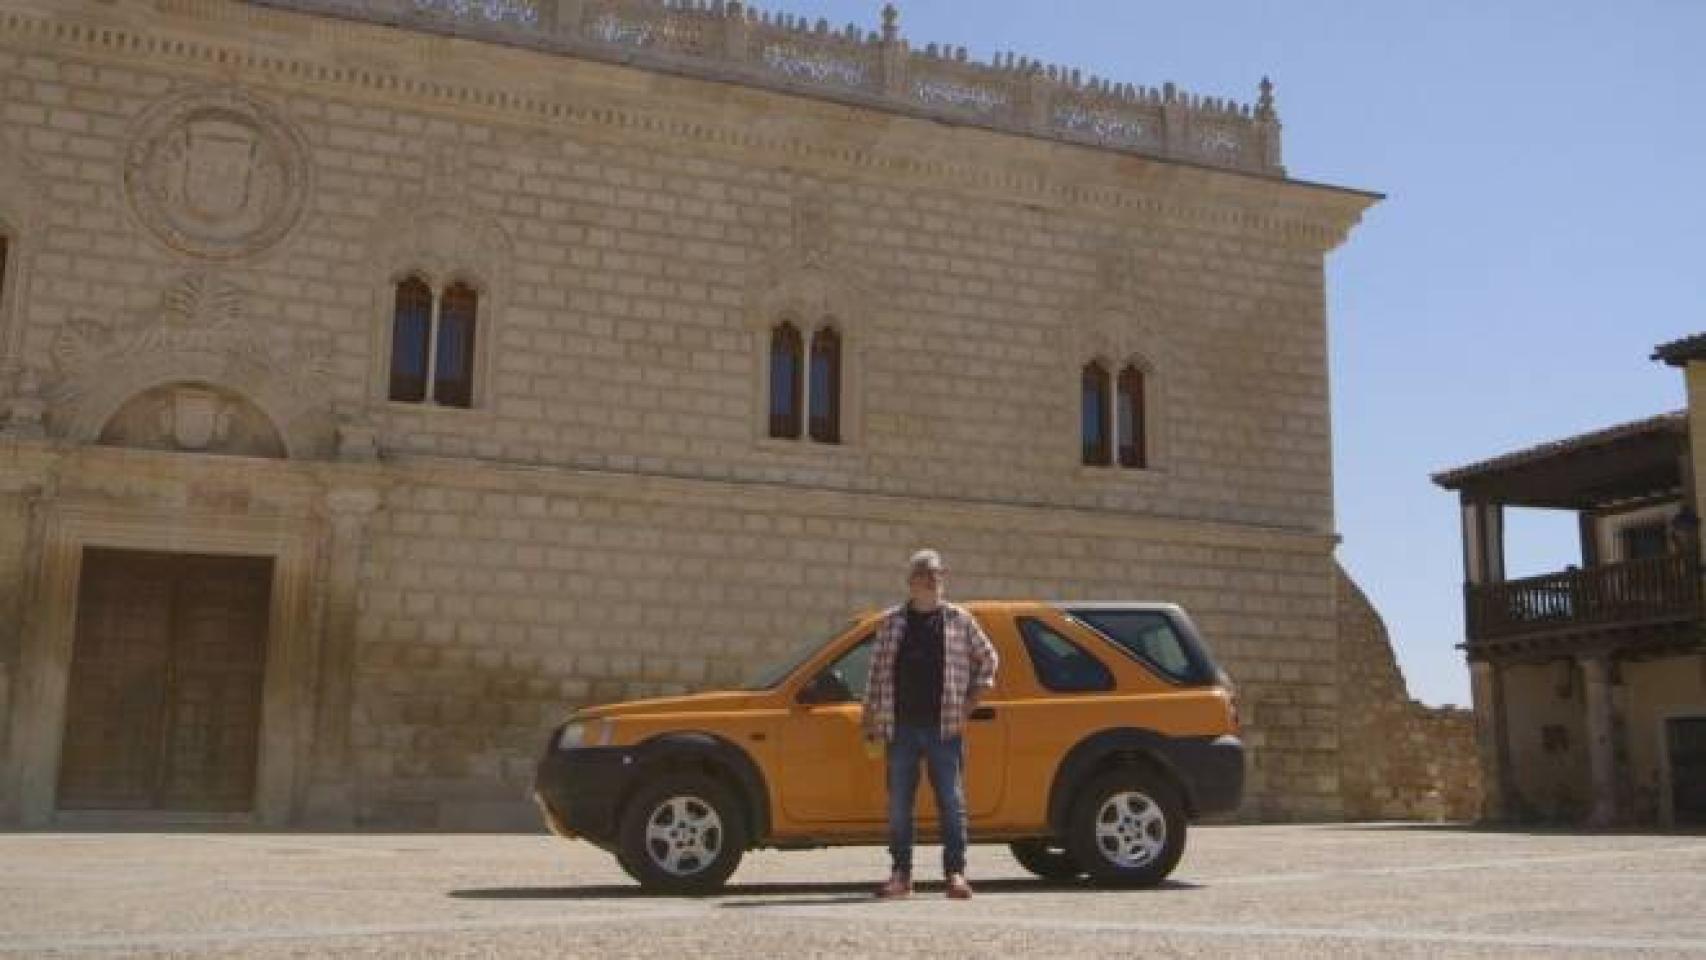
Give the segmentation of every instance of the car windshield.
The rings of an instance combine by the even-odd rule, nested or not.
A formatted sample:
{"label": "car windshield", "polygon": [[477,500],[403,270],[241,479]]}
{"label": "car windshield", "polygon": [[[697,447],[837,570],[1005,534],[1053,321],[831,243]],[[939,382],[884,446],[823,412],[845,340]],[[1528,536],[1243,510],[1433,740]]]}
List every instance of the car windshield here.
{"label": "car windshield", "polygon": [[842,636],[857,620],[850,620],[838,626],[827,634],[800,645],[781,658],[752,673],[742,689],[754,691],[772,689],[780,683],[837,637]]}

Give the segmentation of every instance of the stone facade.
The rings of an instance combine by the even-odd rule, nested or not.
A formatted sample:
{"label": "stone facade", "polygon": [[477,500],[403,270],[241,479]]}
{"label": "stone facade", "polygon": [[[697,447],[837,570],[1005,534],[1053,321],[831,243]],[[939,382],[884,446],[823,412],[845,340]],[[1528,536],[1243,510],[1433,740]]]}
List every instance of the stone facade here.
{"label": "stone facade", "polygon": [[[1284,178],[1269,97],[1257,111],[1166,101],[1176,123],[1269,123],[1274,137],[1257,169],[1088,145],[1079,137],[1017,137],[998,124],[941,125],[876,99],[806,96],[694,72],[621,66],[528,40],[452,43],[430,32],[225,0],[21,0],[0,14],[0,222],[9,244],[0,352],[0,611],[0,715],[5,725],[0,817],[50,823],[86,547],[257,555],[274,559],[256,813],[260,821],[463,828],[532,822],[525,794],[541,736],[570,706],[721,684],[858,609],[892,600],[906,551],[927,542],[949,554],[958,596],[1171,599],[1190,608],[1239,682],[1253,749],[1248,816],[1288,818],[1343,815],[1340,730],[1346,717],[1333,530],[1323,260],[1374,198]],[[393,292],[405,275],[467,283],[481,295],[472,402],[467,409],[388,400]],[[765,432],[766,337],[779,320],[828,317],[846,337],[843,443],[772,439]],[[1079,369],[1089,358],[1140,359],[1151,376],[1149,470],[1079,466]]]}
{"label": "stone facade", "polygon": [[1345,815],[1348,819],[1466,821],[1479,819],[1482,802],[1481,772],[1477,761],[1474,714],[1469,710],[1451,707],[1431,708],[1410,699],[1383,621],[1364,593],[1343,570],[1338,577],[1340,704],[1341,785]]}

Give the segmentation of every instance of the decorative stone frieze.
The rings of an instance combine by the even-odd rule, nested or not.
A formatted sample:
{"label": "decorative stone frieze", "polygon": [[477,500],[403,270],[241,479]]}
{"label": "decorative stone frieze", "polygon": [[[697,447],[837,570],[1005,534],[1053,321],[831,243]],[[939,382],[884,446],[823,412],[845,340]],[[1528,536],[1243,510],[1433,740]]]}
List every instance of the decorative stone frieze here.
{"label": "decorative stone frieze", "polygon": [[215,271],[185,274],[167,288],[158,308],[133,318],[81,318],[61,326],[50,347],[55,378],[47,393],[50,432],[83,442],[96,442],[122,407],[147,390],[173,383],[204,383],[243,395],[272,422],[290,456],[313,457],[325,455],[333,443],[332,425],[326,408],[329,349],[308,333],[294,338],[298,344],[287,349],[251,315],[245,290]]}

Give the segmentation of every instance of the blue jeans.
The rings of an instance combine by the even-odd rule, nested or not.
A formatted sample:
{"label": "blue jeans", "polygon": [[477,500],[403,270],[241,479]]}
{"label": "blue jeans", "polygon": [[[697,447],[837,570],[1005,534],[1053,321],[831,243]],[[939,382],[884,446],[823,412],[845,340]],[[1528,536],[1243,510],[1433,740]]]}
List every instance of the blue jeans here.
{"label": "blue jeans", "polygon": [[887,747],[887,770],[889,845],[894,870],[911,874],[914,837],[914,804],[919,781],[920,760],[927,764],[939,816],[944,847],[943,864],[945,874],[964,873],[968,835],[963,779],[964,761],[963,739],[956,737],[945,741],[936,727],[898,725]]}

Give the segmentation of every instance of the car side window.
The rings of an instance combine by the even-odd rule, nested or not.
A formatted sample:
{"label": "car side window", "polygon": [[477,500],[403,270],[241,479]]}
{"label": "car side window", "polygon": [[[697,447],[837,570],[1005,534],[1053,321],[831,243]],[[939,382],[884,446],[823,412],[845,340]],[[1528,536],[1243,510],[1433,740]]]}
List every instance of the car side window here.
{"label": "car side window", "polygon": [[828,702],[847,702],[863,700],[868,682],[870,663],[874,648],[874,634],[865,638],[820,672],[817,682],[834,691],[835,695]]}
{"label": "car side window", "polygon": [[1112,610],[1070,610],[1069,613],[1175,683],[1190,684],[1212,683],[1215,677],[1215,668],[1204,652],[1179,631],[1165,614],[1152,611]]}
{"label": "car side window", "polygon": [[1112,672],[1091,654],[1041,621],[1023,617],[1019,622],[1020,632],[1039,683],[1050,692],[1069,693],[1110,691],[1116,687]]}

